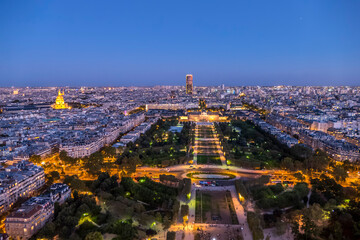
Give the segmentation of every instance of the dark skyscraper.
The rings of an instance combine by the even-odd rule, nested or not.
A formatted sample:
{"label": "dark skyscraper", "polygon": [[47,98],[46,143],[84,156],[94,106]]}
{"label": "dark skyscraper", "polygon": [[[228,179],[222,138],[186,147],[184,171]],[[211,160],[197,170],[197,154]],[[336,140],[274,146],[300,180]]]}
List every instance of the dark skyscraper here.
{"label": "dark skyscraper", "polygon": [[186,94],[188,94],[192,95],[193,93],[193,76],[191,74],[187,74],[186,77]]}

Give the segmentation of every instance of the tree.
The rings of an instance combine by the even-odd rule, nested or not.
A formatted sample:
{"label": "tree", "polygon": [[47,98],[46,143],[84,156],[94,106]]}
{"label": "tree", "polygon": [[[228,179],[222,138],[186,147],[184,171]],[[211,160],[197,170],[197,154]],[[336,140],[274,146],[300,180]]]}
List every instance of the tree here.
{"label": "tree", "polygon": [[285,157],[281,162],[281,167],[283,168],[291,171],[294,170],[294,163],[293,159],[289,157]]}
{"label": "tree", "polygon": [[335,181],[345,181],[348,176],[348,174],[346,170],[341,166],[338,166],[334,167],[334,168],[332,172],[333,177],[337,180]]}
{"label": "tree", "polygon": [[108,157],[112,157],[116,155],[116,150],[115,148],[110,146],[107,146],[103,148],[102,153],[104,156]]}
{"label": "tree", "polygon": [[96,231],[97,232],[91,232],[86,235],[85,240],[103,240],[102,234],[101,233]]}
{"label": "tree", "polygon": [[129,220],[122,221],[124,220],[119,220],[108,225],[106,229],[105,230],[106,232],[116,234],[119,236],[113,239],[120,240],[130,240],[135,238],[136,232],[135,228],[132,225],[132,221],[130,218]]}
{"label": "tree", "polygon": [[156,212],[155,216],[155,220],[160,223],[162,222],[162,214],[161,216],[160,212]]}
{"label": "tree", "polygon": [[296,178],[296,179],[300,181],[304,181],[305,179],[304,175],[300,172],[297,172],[292,175]]}
{"label": "tree", "polygon": [[73,158],[69,156],[68,157],[68,153],[66,151],[62,150],[59,155],[60,160],[64,162],[66,164],[71,164],[71,165],[76,163],[78,159]]}
{"label": "tree", "polygon": [[319,236],[321,232],[319,226],[322,224],[321,221],[323,217],[323,212],[319,204],[315,204],[309,208],[305,208],[302,210],[297,210],[291,213],[291,215],[289,219],[291,220],[292,231],[293,235],[294,233],[295,239],[318,239]]}
{"label": "tree", "polygon": [[68,156],[67,152],[64,150],[63,150],[59,153],[59,156],[60,160],[65,161],[66,161],[66,159]]}
{"label": "tree", "polygon": [[178,214],[180,207],[180,202],[177,200],[176,199],[173,205],[172,210],[173,217],[172,222],[176,223],[177,222]]}
{"label": "tree", "polygon": [[180,213],[183,219],[183,223],[186,224],[188,220],[189,208],[189,206],[187,205],[181,205]]}
{"label": "tree", "polygon": [[336,221],[332,224],[331,229],[333,234],[333,238],[336,239],[343,239],[343,229],[341,223],[340,223],[337,221]]}
{"label": "tree", "polygon": [[320,234],[320,230],[314,222],[309,216],[303,214],[302,221],[301,229],[303,232],[302,236],[303,235],[305,239],[317,239],[318,235]]}
{"label": "tree", "polygon": [[[236,181],[235,179],[235,186],[238,193],[239,194],[245,199],[248,199],[248,193],[246,188],[241,179],[237,179]],[[241,201],[244,199],[240,199]]]}
{"label": "tree", "polygon": [[164,216],[162,224],[164,232],[164,237],[165,235],[165,234],[170,227],[172,223],[169,219],[168,216]]}
{"label": "tree", "polygon": [[176,232],[171,231],[167,233],[167,235],[166,240],[175,240],[176,238]]}
{"label": "tree", "polygon": [[312,149],[303,145],[297,144],[290,148],[290,153],[298,159],[302,159],[300,160],[306,159],[311,157],[312,153]]}
{"label": "tree", "polygon": [[280,219],[278,219],[275,224],[276,231],[277,235],[281,236],[282,235],[286,232],[287,224]]}
{"label": "tree", "polygon": [[51,154],[54,154],[59,152],[59,147],[53,147],[51,150]]}
{"label": "tree", "polygon": [[322,171],[324,169],[329,165],[330,159],[325,152],[324,152],[320,150],[316,150],[314,155],[310,158],[306,159],[304,163],[306,168],[318,171]]}
{"label": "tree", "polygon": [[64,183],[69,185],[72,189],[76,190],[83,191],[87,190],[86,184],[76,176],[75,175],[73,176],[65,176]]}
{"label": "tree", "polygon": [[55,180],[59,179],[60,177],[60,176],[59,172],[55,171],[51,171],[53,172],[50,172],[51,177]]}
{"label": "tree", "polygon": [[55,233],[56,226],[55,225],[53,222],[50,222],[48,223],[41,229],[39,233],[39,237],[51,239],[54,237]]}
{"label": "tree", "polygon": [[327,177],[326,175],[322,174],[319,179],[311,179],[311,182],[313,191],[312,196],[314,193],[316,191],[322,195],[326,198],[326,200],[334,199],[338,202],[342,202],[344,195],[343,187],[339,184],[337,184],[335,180],[332,178]]}
{"label": "tree", "polygon": [[181,205],[181,210],[180,210],[182,218],[183,217],[188,216],[189,212],[189,206],[187,205]]}
{"label": "tree", "polygon": [[297,171],[301,170],[301,172],[304,168],[304,166],[302,162],[297,160],[294,162],[294,166],[295,170],[299,170]]}
{"label": "tree", "polygon": [[301,213],[301,211],[300,210],[296,210],[294,211],[289,213],[288,220],[290,221],[291,231],[295,237],[295,239],[299,239],[300,236],[301,238],[300,231]]}
{"label": "tree", "polygon": [[307,183],[301,182],[299,183],[297,183],[294,187],[294,192],[295,190],[298,194],[300,198],[304,198],[309,193],[309,189],[307,185]]}
{"label": "tree", "polygon": [[307,216],[318,225],[320,225],[322,220],[323,220],[324,213],[322,209],[319,204],[314,204],[308,208],[304,209],[303,213]]}
{"label": "tree", "polygon": [[257,214],[253,212],[248,212],[247,215],[247,220],[249,225],[250,231],[251,229],[252,235],[254,240],[260,240],[264,239],[264,235],[261,226],[260,216]]}
{"label": "tree", "polygon": [[29,158],[29,162],[30,161],[35,164],[40,164],[41,162],[41,157],[38,155],[33,155]]}
{"label": "tree", "polygon": [[104,161],[103,155],[99,152],[94,152],[96,153],[91,154],[87,161],[85,161],[84,167],[88,169],[91,174],[97,174],[100,172],[103,165]]}
{"label": "tree", "polygon": [[163,221],[163,228],[165,231],[170,228],[170,227],[172,223],[169,219],[168,216],[164,216]]}
{"label": "tree", "polygon": [[184,183],[183,194],[187,196],[188,200],[190,198],[189,194],[191,194],[191,179],[189,178],[185,178],[183,179]]}

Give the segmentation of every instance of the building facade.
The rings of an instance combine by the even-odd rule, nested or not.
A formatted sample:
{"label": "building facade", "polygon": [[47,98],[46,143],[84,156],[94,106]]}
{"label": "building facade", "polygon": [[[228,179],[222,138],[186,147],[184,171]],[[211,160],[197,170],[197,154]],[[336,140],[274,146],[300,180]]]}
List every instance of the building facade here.
{"label": "building facade", "polygon": [[186,77],[186,94],[192,95],[193,93],[193,75],[189,74],[187,74]]}
{"label": "building facade", "polygon": [[78,158],[88,156],[98,151],[103,147],[110,144],[116,140],[120,134],[120,133],[124,133],[129,131],[140,124],[145,121],[145,116],[144,111],[127,117],[127,119],[122,122],[122,125],[105,132],[101,137],[95,137],[91,139],[84,139],[81,141],[67,141],[66,143],[62,143],[59,148],[60,151],[66,151],[69,157]]}
{"label": "building facade", "polygon": [[50,189],[39,197],[35,197],[31,198],[24,203],[17,209],[6,217],[5,224],[5,228],[7,233],[12,239],[19,240],[25,240],[30,238],[40,230],[53,217],[54,213],[54,203],[57,202],[60,204],[64,203],[71,195],[71,190],[67,184],[58,183],[51,186]]}
{"label": "building facade", "polygon": [[5,221],[5,228],[7,233],[12,239],[21,240],[28,239],[42,228],[43,228],[47,221],[53,216],[54,212],[54,205],[49,198],[31,198],[15,211],[8,215]]}
{"label": "building facade", "polygon": [[45,183],[45,174],[43,168],[33,164],[27,161],[22,161],[18,163],[8,167],[4,169],[0,174],[0,214],[10,209],[18,200],[20,198],[30,197],[35,191],[42,187]]}
{"label": "building facade", "polygon": [[70,109],[70,108],[67,103],[66,104],[63,97],[64,93],[65,92],[61,92],[59,89],[58,94],[58,95],[56,99],[55,104],[52,105],[52,108],[55,109]]}

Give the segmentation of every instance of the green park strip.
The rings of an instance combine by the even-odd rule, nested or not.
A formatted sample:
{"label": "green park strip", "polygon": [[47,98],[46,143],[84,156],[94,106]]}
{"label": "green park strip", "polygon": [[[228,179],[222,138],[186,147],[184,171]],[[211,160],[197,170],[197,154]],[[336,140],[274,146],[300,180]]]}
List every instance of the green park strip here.
{"label": "green park strip", "polygon": [[218,155],[214,156],[210,155],[198,155],[197,158],[197,164],[208,164],[221,165],[221,161],[219,156]]}

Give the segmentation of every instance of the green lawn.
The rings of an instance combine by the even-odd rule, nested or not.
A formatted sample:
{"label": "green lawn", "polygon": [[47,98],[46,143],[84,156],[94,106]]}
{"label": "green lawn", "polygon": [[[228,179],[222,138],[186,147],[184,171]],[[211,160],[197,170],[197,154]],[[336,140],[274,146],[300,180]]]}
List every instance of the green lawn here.
{"label": "green lawn", "polygon": [[220,156],[216,155],[218,156],[208,155],[197,155],[197,164],[210,164],[221,165],[221,163]]}
{"label": "green lawn", "polygon": [[202,191],[197,190],[196,192],[196,196],[195,215],[195,222],[197,223],[206,222],[206,216],[207,212],[211,211],[211,195],[204,193],[200,192]]}
{"label": "green lawn", "polygon": [[198,146],[203,147],[216,147],[216,144],[212,141],[200,141],[198,144]]}

